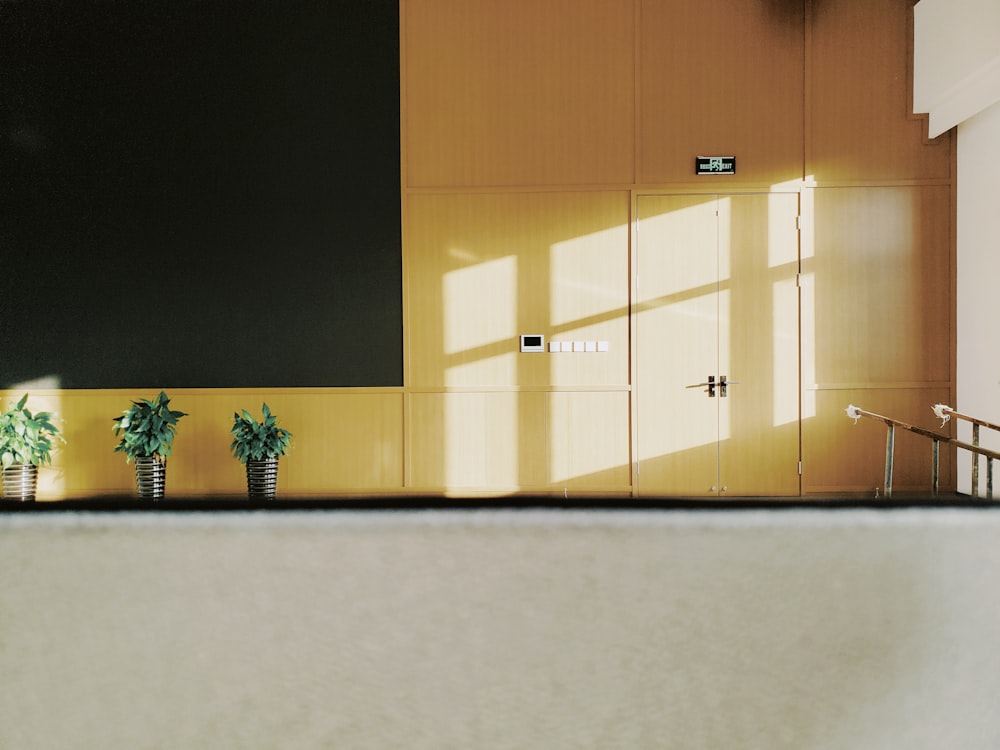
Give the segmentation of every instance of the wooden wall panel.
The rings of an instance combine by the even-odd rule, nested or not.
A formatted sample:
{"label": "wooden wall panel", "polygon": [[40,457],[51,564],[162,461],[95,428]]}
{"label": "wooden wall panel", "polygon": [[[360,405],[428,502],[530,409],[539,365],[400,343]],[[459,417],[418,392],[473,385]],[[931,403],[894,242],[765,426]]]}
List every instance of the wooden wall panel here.
{"label": "wooden wall panel", "polygon": [[812,238],[814,256],[803,259],[805,318],[813,318],[813,330],[803,330],[803,338],[814,342],[804,366],[806,384],[883,383],[901,382],[942,383],[950,380],[952,354],[951,327],[953,316],[951,225],[952,211],[949,186],[836,188],[807,191],[815,203]]}
{"label": "wooden wall panel", "polygon": [[625,392],[555,392],[550,394],[548,438],[549,460],[549,486],[568,490],[617,492],[628,488],[631,483],[629,428],[629,394]]}
{"label": "wooden wall panel", "polygon": [[564,490],[625,492],[629,487],[629,402],[627,390],[599,392],[575,391],[519,391],[411,393],[408,413],[409,467],[408,486],[415,490],[449,494],[468,492],[522,492]]}
{"label": "wooden wall panel", "polygon": [[403,482],[403,396],[400,390],[347,389],[338,391],[295,394],[273,398],[274,402],[283,404],[283,420],[295,434],[294,453],[289,453],[286,469],[288,492],[329,493],[360,491],[391,491],[401,489]]}
{"label": "wooden wall panel", "polygon": [[803,139],[803,13],[801,4],[756,0],[731,0],[707,2],[645,0],[641,3],[638,179],[640,183],[693,181],[695,155],[736,155],[737,175],[729,177],[699,177],[706,185],[718,182],[730,185],[746,182],[766,185],[801,178]]}
{"label": "wooden wall panel", "polygon": [[950,179],[952,162],[949,132],[928,143],[926,119],[911,114],[912,0],[810,0],[808,80],[810,127],[807,137],[806,175],[820,184],[845,180]]}
{"label": "wooden wall panel", "polygon": [[[259,417],[262,401],[266,401],[284,426],[294,434],[291,451],[280,460],[278,493],[288,495],[402,490],[403,475],[403,410],[401,389],[271,390],[178,389],[169,391],[171,407],[188,413],[179,423],[173,453],[168,460],[166,496],[241,495],[246,492],[244,467],[229,452],[233,411],[245,408]],[[134,468],[114,448],[117,442],[112,429],[114,420],[134,399],[154,397],[157,393],[126,390],[49,390],[30,393],[29,406],[33,411],[51,409],[67,441],[54,456],[53,466],[40,471],[39,500],[135,493]],[[21,396],[9,390],[0,394],[5,400]]]}
{"label": "wooden wall panel", "polygon": [[[804,203],[814,205],[814,225],[804,250],[802,295],[803,347],[803,486],[805,492],[872,491],[883,483],[885,429],[873,422],[850,429],[844,410],[849,404],[928,428],[936,428],[931,405],[954,400],[952,383],[954,304],[952,285],[951,203],[949,186],[913,187],[821,188],[804,192]],[[898,489],[929,490],[930,442],[909,434],[896,436],[896,485]],[[941,487],[948,487],[953,475],[942,467]]]}
{"label": "wooden wall panel", "polygon": [[[803,442],[803,492],[807,494],[856,492],[872,498],[877,488],[883,497],[887,425],[866,417],[855,423],[845,413],[847,406],[852,404],[866,410],[945,434],[954,434],[952,424],[942,427],[933,414],[931,406],[950,400],[950,389],[946,387],[908,388],[831,389],[817,390],[807,387],[804,397]],[[931,440],[897,428],[895,435],[893,492],[929,495],[932,487]],[[953,454],[946,446],[941,446],[939,483],[942,491],[955,486]]]}
{"label": "wooden wall panel", "polygon": [[[472,386],[621,385],[628,383],[628,275],[629,195],[625,192],[591,193],[417,194],[407,201],[406,305],[407,383],[409,387]],[[543,334],[547,340],[608,341],[607,353],[519,353],[519,334]]]}
{"label": "wooden wall panel", "polygon": [[404,72],[406,173],[409,186],[596,184],[631,182],[633,178],[634,86],[633,0],[406,0],[404,4]]}
{"label": "wooden wall panel", "polygon": [[472,489],[509,491],[545,485],[547,452],[545,443],[546,429],[545,404],[546,394],[542,392],[511,392],[435,393],[412,393],[409,398],[409,487],[435,492],[453,492]]}

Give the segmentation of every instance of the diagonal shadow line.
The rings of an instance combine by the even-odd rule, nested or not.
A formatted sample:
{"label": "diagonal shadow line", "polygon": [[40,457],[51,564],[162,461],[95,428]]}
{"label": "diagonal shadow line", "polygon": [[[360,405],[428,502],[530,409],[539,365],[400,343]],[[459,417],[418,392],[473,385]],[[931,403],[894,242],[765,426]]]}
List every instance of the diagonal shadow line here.
{"label": "diagonal shadow line", "polygon": [[[503,355],[517,351],[513,341],[504,339],[450,353],[445,356],[445,364],[450,367],[474,362],[478,360]],[[703,296],[730,288],[729,280],[725,280],[717,284],[707,284],[637,303],[633,313],[645,312]],[[628,308],[620,307],[602,313],[575,319],[570,322],[550,327],[550,336],[563,334],[579,329],[629,316],[630,312]],[[790,262],[769,268],[769,275],[783,277],[793,274],[798,270],[797,262]]]}
{"label": "diagonal shadow line", "polygon": [[[446,366],[452,366],[474,362],[479,359],[511,353],[517,351],[516,341],[504,339],[479,346],[465,349],[445,355]],[[556,335],[576,330],[583,327],[616,320],[628,316],[628,308],[620,307],[603,313],[576,319],[568,323],[550,327],[550,335]]]}

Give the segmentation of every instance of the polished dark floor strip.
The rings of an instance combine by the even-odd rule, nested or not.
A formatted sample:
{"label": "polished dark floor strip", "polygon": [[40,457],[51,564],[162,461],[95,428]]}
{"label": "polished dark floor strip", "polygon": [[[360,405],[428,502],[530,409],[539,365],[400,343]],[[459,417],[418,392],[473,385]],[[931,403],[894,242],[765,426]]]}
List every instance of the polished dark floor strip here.
{"label": "polished dark floor strip", "polygon": [[890,498],[867,496],[750,497],[746,498],[610,497],[588,496],[571,497],[553,496],[451,497],[424,495],[328,497],[279,497],[273,500],[250,500],[245,496],[212,495],[201,497],[168,498],[152,501],[125,495],[32,502],[0,500],[0,513],[20,513],[37,514],[67,512],[191,512],[382,511],[536,509],[613,511],[630,510],[658,510],[669,511],[692,510],[728,512],[751,510],[849,509],[950,508],[967,508],[1000,510],[1000,502],[958,494],[943,494],[936,497],[929,495],[896,495]]}

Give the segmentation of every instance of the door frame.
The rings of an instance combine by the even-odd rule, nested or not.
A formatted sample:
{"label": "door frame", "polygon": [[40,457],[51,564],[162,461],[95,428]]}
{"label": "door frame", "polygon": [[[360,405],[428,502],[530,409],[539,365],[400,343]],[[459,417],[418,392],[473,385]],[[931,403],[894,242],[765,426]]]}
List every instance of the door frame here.
{"label": "door frame", "polygon": [[[633,497],[643,496],[640,468],[639,439],[639,403],[641,399],[641,387],[638,382],[639,362],[639,349],[638,318],[640,311],[639,282],[639,199],[646,197],[696,197],[700,196],[720,198],[728,196],[785,194],[797,196],[796,232],[797,238],[796,272],[797,339],[796,381],[798,477],[798,487],[794,494],[781,496],[799,498],[803,495],[802,397],[803,381],[803,329],[802,306],[803,301],[801,284],[803,256],[811,245],[811,238],[805,237],[803,216],[808,208],[802,196],[807,185],[798,181],[765,187],[737,186],[728,188],[711,177],[712,184],[681,184],[665,188],[634,188],[630,189],[629,257],[630,435],[630,468],[632,492]],[[717,496],[706,495],[705,499],[727,497],[720,492]]]}

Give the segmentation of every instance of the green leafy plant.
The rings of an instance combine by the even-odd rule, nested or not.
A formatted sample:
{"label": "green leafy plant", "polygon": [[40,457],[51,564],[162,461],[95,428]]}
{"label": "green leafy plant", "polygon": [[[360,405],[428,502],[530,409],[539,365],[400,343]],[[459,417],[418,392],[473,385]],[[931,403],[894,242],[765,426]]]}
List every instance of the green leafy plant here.
{"label": "green leafy plant", "polygon": [[277,419],[271,412],[267,404],[263,403],[262,409],[263,421],[259,422],[246,410],[234,414],[234,423],[230,433],[233,437],[231,448],[234,456],[244,464],[249,460],[259,460],[278,457],[285,454],[289,447],[292,434],[277,424]]}
{"label": "green leafy plant", "polygon": [[29,464],[37,466],[51,463],[51,453],[53,446],[53,440],[63,440],[58,429],[51,421],[52,415],[47,412],[32,413],[25,405],[29,394],[25,394],[16,405],[0,415],[0,462],[4,468],[17,464]]}
{"label": "green leafy plant", "polygon": [[164,458],[170,455],[179,419],[188,415],[183,412],[169,409],[170,400],[162,390],[155,400],[142,399],[133,403],[121,416],[114,419],[113,431],[122,438],[114,450],[125,453],[128,462],[137,457],[148,456]]}

